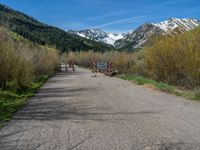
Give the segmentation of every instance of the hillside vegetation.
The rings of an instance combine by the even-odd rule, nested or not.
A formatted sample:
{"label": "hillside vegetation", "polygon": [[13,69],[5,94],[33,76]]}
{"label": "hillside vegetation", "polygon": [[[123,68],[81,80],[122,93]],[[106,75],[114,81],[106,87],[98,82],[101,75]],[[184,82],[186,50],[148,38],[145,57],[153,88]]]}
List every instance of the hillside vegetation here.
{"label": "hillside vegetation", "polygon": [[0,4],[0,26],[3,26],[16,33],[26,38],[35,43],[37,43],[41,45],[49,45],[54,46],[62,52],[77,51],[91,50],[98,51],[103,51],[112,49],[112,46],[83,38],[76,35],[70,34],[58,28],[54,27],[41,23],[38,21],[20,12],[14,10],[5,6]]}
{"label": "hillside vegetation", "polygon": [[33,95],[34,91],[36,91],[48,78],[52,74],[56,68],[59,62],[59,58],[58,51],[55,49],[34,44],[33,43],[14,33],[7,30],[7,29],[0,27],[0,86],[0,125],[11,118],[12,114],[25,102],[28,97]]}
{"label": "hillside vegetation", "polygon": [[59,56],[57,50],[47,47],[32,44],[32,43],[13,33],[3,28],[0,28],[0,35],[1,33],[0,42],[0,82],[1,80],[0,88],[6,88],[7,84],[7,83],[11,82],[20,88],[29,86],[30,82],[37,76],[46,74],[50,74],[52,73],[59,62]]}

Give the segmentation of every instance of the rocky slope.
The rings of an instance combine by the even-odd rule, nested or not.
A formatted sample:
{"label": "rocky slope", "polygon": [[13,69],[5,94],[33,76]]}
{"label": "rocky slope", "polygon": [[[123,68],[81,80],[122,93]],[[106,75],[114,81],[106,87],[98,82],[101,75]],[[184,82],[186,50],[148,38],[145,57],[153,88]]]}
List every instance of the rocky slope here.
{"label": "rocky slope", "polygon": [[140,48],[145,45],[149,38],[156,35],[164,35],[182,33],[191,30],[199,26],[200,25],[200,21],[199,21],[195,19],[185,19],[171,18],[167,20],[159,23],[153,23],[145,24],[139,27],[125,35],[122,39],[116,41],[114,45],[115,45],[116,48],[127,49],[133,49]]}

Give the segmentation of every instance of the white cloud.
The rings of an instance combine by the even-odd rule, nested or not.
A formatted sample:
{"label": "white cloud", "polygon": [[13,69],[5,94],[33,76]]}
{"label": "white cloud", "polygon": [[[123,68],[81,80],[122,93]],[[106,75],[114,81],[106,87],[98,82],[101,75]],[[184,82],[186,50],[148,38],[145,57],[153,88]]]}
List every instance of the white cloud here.
{"label": "white cloud", "polygon": [[96,26],[93,28],[100,28],[109,26],[113,25],[122,24],[131,23],[136,21],[140,21],[147,17],[148,16],[136,16],[138,17],[134,17],[122,19],[116,20],[109,22],[107,22],[107,23]]}
{"label": "white cloud", "polygon": [[176,3],[176,5],[186,2],[190,2],[193,0],[168,0],[170,1],[165,1],[165,2],[154,5],[149,5],[151,6],[142,7],[145,9],[153,9],[160,8],[168,6],[175,5]]}
{"label": "white cloud", "polygon": [[124,12],[123,11],[120,11],[116,12],[112,12],[101,15],[93,17],[86,18],[88,19],[86,20],[95,20],[104,19],[110,17],[116,16],[124,14]]}

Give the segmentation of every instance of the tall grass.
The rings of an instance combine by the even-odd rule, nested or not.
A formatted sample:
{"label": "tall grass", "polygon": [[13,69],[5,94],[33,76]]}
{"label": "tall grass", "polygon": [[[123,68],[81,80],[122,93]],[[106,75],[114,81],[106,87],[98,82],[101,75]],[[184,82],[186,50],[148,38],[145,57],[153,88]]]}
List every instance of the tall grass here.
{"label": "tall grass", "polygon": [[86,67],[92,67],[92,63],[95,61],[103,61],[112,62],[115,69],[119,71],[120,72],[126,73],[127,72],[131,73],[135,71],[135,66],[137,58],[137,57],[135,54],[126,52],[109,52],[101,53],[91,51],[87,52],[76,52],[78,53],[72,52],[68,54],[63,54],[62,59],[64,62],[69,63],[67,62],[72,62],[78,65]]}
{"label": "tall grass", "polygon": [[33,80],[35,78],[41,75],[47,74],[51,74],[52,73],[59,62],[59,56],[57,50],[37,45],[35,45],[24,39],[24,41],[19,39],[19,38],[12,37],[10,32],[5,29],[1,28],[0,29],[0,34],[1,32],[0,41],[0,89],[6,89],[11,82],[12,84],[13,85],[8,88],[18,88],[20,89],[25,88],[29,86]]}

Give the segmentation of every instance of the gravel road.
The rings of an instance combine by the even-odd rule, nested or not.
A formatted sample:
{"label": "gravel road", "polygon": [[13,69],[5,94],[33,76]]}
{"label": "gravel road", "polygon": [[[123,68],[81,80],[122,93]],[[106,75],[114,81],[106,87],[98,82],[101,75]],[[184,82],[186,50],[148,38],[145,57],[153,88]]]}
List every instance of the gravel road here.
{"label": "gravel road", "polygon": [[38,91],[34,97],[30,99],[24,107],[16,113],[13,119],[5,127],[0,130],[0,150],[7,150],[73,150],[71,149],[80,150],[172,150],[200,150],[200,103],[157,91],[135,85],[127,81],[116,78],[106,77],[98,73],[95,78],[91,72],[80,68],[75,72],[68,72],[58,73],[54,76]]}

